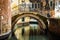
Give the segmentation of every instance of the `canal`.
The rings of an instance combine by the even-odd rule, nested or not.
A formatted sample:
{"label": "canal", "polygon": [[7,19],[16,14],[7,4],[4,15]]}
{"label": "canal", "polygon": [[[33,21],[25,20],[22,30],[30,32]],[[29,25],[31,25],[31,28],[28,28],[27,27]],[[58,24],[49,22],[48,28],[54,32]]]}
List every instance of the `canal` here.
{"label": "canal", "polygon": [[[33,19],[30,19],[29,22],[25,22],[24,19],[22,23],[20,20],[15,24],[14,28],[13,32],[14,30],[14,35],[13,36],[8,39],[10,40],[60,40],[60,36],[56,35],[55,34],[50,32],[49,30],[45,30],[45,31],[40,28],[37,20]],[[44,26],[44,28],[45,28],[45,27]],[[46,31],[47,31],[47,32],[46,33]]]}
{"label": "canal", "polygon": [[22,28],[18,28],[15,32],[15,36],[11,37],[11,39],[9,40],[48,40],[48,36],[46,34],[42,34],[31,32],[31,35],[29,32],[29,27],[24,27],[28,29],[25,29],[25,32],[23,36],[22,33]]}

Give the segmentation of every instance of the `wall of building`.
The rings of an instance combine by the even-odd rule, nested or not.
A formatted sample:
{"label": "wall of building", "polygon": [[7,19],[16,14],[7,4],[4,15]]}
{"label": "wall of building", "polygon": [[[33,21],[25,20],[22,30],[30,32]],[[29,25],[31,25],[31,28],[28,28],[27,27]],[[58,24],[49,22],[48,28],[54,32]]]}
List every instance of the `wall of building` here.
{"label": "wall of building", "polygon": [[5,33],[2,31],[6,31],[4,32],[11,30],[11,8],[10,3],[11,5],[11,0],[1,0],[0,3],[0,29],[1,27],[0,31],[1,33]]}

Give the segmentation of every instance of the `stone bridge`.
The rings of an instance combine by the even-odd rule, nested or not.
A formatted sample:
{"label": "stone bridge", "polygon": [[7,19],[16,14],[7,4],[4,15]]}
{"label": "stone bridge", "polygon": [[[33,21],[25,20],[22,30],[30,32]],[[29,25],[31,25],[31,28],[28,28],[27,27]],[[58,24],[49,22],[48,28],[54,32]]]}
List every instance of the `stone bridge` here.
{"label": "stone bridge", "polygon": [[23,17],[31,17],[37,20],[41,29],[45,29],[47,24],[46,25],[47,21],[47,17],[43,16],[36,12],[21,12],[23,13],[19,13],[13,16],[12,19],[12,28],[14,28],[14,26],[19,19]]}

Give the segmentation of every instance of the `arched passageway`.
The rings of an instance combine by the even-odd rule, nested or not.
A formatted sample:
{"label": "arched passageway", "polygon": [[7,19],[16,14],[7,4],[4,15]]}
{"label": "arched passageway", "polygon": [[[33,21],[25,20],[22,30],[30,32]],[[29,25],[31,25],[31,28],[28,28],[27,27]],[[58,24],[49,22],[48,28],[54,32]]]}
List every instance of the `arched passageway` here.
{"label": "arched passageway", "polygon": [[[20,19],[24,17],[31,17],[36,20],[37,20],[38,24],[38,26],[40,29],[40,31],[45,31],[46,27],[45,23],[47,19],[47,18],[42,16],[38,14],[30,13],[21,13],[23,14],[18,14],[12,17],[12,33],[13,31],[14,35],[17,35],[14,33],[15,29],[14,31],[15,25],[19,20]],[[21,29],[16,29],[19,30]],[[19,23],[19,25],[20,25],[20,24]],[[17,32],[17,31],[16,30],[16,32]],[[21,32],[21,31],[20,30],[20,32]],[[33,34],[34,34],[34,33],[33,32]],[[21,35],[20,34],[20,36],[21,36]]]}
{"label": "arched passageway", "polygon": [[42,16],[38,14],[28,13],[21,13],[23,14],[14,15],[16,16],[12,17],[12,31],[14,27],[14,26],[19,19],[23,17],[32,17],[37,20],[40,25],[41,23],[40,27],[43,29],[46,28],[45,21],[46,23],[47,18]]}

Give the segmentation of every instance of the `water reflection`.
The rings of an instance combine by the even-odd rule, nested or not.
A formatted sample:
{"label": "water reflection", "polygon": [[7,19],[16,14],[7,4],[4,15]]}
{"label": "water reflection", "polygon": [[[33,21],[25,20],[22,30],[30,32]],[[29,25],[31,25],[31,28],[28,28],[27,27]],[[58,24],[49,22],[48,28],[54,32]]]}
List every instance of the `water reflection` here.
{"label": "water reflection", "polygon": [[[42,36],[40,36],[40,31],[41,29],[40,28],[37,20],[32,18],[28,19],[30,18],[27,19],[27,17],[25,20],[21,22],[21,18],[15,25],[14,32],[17,39],[18,40],[41,40],[39,39],[43,40],[44,36],[43,35],[43,39]],[[40,38],[38,37],[42,37]],[[28,20],[28,21],[27,22],[27,20]]]}

